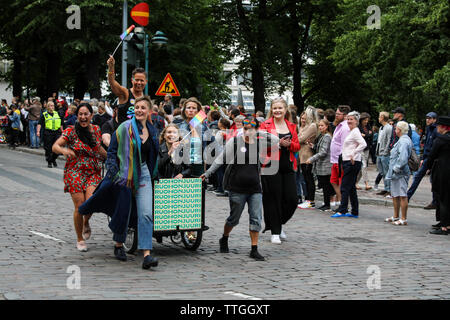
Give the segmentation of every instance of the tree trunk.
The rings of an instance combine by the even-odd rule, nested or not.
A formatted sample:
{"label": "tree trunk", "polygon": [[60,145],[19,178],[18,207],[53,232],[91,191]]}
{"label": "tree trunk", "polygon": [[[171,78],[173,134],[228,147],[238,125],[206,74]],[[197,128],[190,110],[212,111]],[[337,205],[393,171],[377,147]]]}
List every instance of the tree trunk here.
{"label": "tree trunk", "polygon": [[86,60],[87,72],[88,89],[91,99],[94,98],[101,99],[101,94],[99,74],[99,52],[91,52],[86,55],[87,61]]}
{"label": "tree trunk", "polygon": [[263,71],[262,66],[261,66],[257,64],[253,64],[252,67],[252,84],[254,96],[253,100],[255,108],[255,113],[258,111],[262,111],[265,115],[265,95],[264,97],[265,90],[265,86],[264,75]]}
{"label": "tree trunk", "polygon": [[13,62],[13,73],[12,77],[13,89],[13,95],[14,97],[18,96],[21,97],[22,95],[22,68],[21,61],[19,55],[15,54],[14,53]]}
{"label": "tree trunk", "polygon": [[46,81],[46,85],[47,91],[46,89],[47,96],[43,98],[46,99],[49,97],[52,97],[52,93],[56,92],[58,96],[59,85],[60,73],[60,65],[61,61],[60,56],[60,52],[47,52],[47,64]]}

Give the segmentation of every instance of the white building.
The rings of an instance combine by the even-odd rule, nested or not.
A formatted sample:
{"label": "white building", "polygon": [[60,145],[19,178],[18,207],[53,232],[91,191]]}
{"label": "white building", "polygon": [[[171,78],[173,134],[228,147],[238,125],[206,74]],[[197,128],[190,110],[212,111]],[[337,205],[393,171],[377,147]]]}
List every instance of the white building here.
{"label": "white building", "polygon": [[6,74],[12,66],[12,62],[8,60],[2,59],[4,60],[0,60],[0,99],[6,99],[9,106],[10,102],[11,103],[13,95],[12,88],[8,89],[9,83],[1,79],[4,74]]}
{"label": "white building", "polygon": [[[233,73],[238,67],[239,58],[236,58],[235,60],[224,65],[224,72],[228,79],[227,86],[232,92],[230,95],[230,103],[233,105],[238,105],[239,88],[241,90],[244,106],[247,111],[254,112],[253,94],[252,90],[243,85],[244,79],[241,75],[237,76]],[[288,104],[293,102],[293,93],[290,91],[286,91],[280,96],[287,101]],[[272,94],[266,97],[266,115],[270,107],[270,103],[273,98],[281,97],[277,94]],[[252,74],[248,74],[248,78],[250,78]]]}

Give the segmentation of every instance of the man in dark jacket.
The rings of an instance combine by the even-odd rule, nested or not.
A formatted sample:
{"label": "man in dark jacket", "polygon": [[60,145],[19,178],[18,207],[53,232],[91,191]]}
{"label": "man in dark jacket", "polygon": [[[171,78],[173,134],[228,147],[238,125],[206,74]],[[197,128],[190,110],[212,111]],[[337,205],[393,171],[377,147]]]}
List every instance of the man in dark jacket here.
{"label": "man in dark jacket", "polygon": [[441,222],[433,226],[433,230],[429,232],[433,234],[446,235],[450,233],[450,188],[448,188],[448,182],[450,179],[450,169],[448,165],[450,162],[450,117],[446,116],[440,116],[436,122],[437,128],[436,127],[437,134],[431,149],[428,155],[427,161],[423,165],[427,170],[431,169],[432,185],[432,190],[436,197],[436,220]]}
{"label": "man in dark jacket", "polygon": [[[424,146],[423,154],[421,158],[420,168],[419,169],[414,177],[413,181],[407,193],[408,197],[408,200],[413,196],[422,179],[425,175],[427,171],[427,167],[426,163],[432,148],[433,142],[436,136],[436,122],[438,115],[434,112],[429,112],[426,116],[426,125],[427,123],[426,132],[426,138]],[[424,209],[436,209],[436,198],[433,192],[433,198],[432,203],[428,204]]]}

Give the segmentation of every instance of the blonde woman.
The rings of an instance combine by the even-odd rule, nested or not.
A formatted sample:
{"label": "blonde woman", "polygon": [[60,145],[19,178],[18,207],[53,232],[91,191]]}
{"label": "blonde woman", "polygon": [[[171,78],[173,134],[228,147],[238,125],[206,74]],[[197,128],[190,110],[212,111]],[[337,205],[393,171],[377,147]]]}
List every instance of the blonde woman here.
{"label": "blonde woman", "polygon": [[[275,244],[281,244],[281,240],[286,240],[286,233],[282,230],[282,226],[291,218],[295,211],[298,201],[295,176],[297,170],[297,162],[295,154],[300,148],[298,141],[296,125],[287,120],[288,112],[288,107],[286,101],[282,99],[276,99],[272,101],[270,111],[268,115],[268,120],[261,124],[261,129],[273,134],[279,138],[279,147],[274,150],[270,150],[262,166],[263,168],[262,184],[263,188],[263,200],[265,227],[264,231],[271,230],[272,235],[271,242]],[[270,174],[265,170],[271,161],[278,162],[278,171],[274,174]],[[271,163],[270,167],[274,166]]]}
{"label": "blonde woman", "polygon": [[314,143],[318,133],[318,119],[317,110],[312,106],[308,106],[303,116],[305,122],[305,126],[299,130],[298,140],[300,144],[299,156],[301,169],[306,183],[307,194],[304,202],[297,206],[302,209],[315,208],[315,183],[313,173],[312,171],[313,167],[311,163],[309,165],[307,162],[314,154],[313,150],[310,145],[310,144]]}

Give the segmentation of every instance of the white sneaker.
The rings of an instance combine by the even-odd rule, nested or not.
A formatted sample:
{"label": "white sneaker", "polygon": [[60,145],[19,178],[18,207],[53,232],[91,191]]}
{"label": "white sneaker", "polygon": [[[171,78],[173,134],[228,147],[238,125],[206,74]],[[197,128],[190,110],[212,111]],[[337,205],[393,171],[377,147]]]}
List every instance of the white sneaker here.
{"label": "white sneaker", "polygon": [[340,201],[336,201],[336,206],[340,206],[341,202]]}
{"label": "white sneaker", "polygon": [[281,244],[280,235],[272,235],[271,238],[271,242],[274,244]]}
{"label": "white sneaker", "polygon": [[305,209],[314,208],[314,207],[309,200],[306,200],[306,201],[299,205],[298,204],[298,208],[303,209]]}
{"label": "white sneaker", "polygon": [[373,188],[374,191],[378,191],[379,189],[378,184],[375,184]]}
{"label": "white sneaker", "polygon": [[330,208],[332,206],[336,206],[336,201],[332,201],[331,203],[330,201]]}
{"label": "white sneaker", "polygon": [[287,240],[287,237],[284,231],[282,230],[279,237],[280,237],[280,240],[285,241]]}

